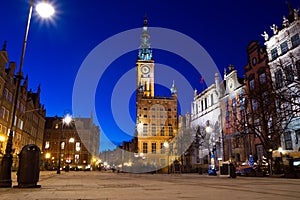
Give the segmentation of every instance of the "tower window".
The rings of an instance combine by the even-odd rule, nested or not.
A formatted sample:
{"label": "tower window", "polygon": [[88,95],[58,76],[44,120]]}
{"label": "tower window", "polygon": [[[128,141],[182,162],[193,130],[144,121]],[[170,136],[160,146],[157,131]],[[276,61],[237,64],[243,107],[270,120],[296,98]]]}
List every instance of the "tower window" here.
{"label": "tower window", "polygon": [[143,143],[143,153],[148,153],[148,144],[147,143]]}
{"label": "tower window", "polygon": [[160,136],[164,136],[164,127],[165,126],[161,125],[160,134]]}
{"label": "tower window", "polygon": [[147,136],[148,134],[148,124],[143,124],[143,136]]}
{"label": "tower window", "polygon": [[152,154],[156,154],[156,143],[152,143]]}
{"label": "tower window", "polygon": [[156,136],[156,124],[152,124],[152,129],[151,127],[152,131],[152,136]]}

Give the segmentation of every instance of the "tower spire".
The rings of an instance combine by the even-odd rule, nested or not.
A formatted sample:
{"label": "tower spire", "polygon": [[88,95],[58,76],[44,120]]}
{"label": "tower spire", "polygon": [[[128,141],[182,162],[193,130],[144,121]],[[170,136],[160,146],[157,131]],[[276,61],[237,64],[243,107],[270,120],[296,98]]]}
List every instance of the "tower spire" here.
{"label": "tower spire", "polygon": [[138,59],[141,60],[152,60],[152,49],[150,47],[150,35],[148,31],[148,21],[145,13],[144,19],[142,33],[141,37],[141,41],[138,54]]}
{"label": "tower spire", "polygon": [[171,90],[171,94],[173,95],[174,93],[176,96],[178,91],[176,86],[175,84],[175,81],[173,80],[172,86],[170,90]]}
{"label": "tower spire", "polygon": [[148,25],[147,26],[148,21],[147,23],[147,16],[145,12],[144,18],[144,22],[143,27],[147,27]]}

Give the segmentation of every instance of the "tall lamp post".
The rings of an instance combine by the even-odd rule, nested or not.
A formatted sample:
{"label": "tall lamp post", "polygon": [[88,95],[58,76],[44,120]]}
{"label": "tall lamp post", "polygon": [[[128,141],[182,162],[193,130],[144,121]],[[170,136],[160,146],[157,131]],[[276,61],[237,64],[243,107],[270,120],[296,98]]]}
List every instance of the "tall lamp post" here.
{"label": "tall lamp post", "polygon": [[[11,124],[6,146],[5,153],[5,154],[2,159],[0,171],[0,187],[12,187],[11,173],[12,161],[13,163],[12,156],[12,147],[13,143],[14,127],[14,122],[16,118],[17,106],[19,93],[20,83],[23,77],[22,69],[24,60],[25,53],[27,42],[28,35],[32,12],[34,1],[30,0],[30,3],[28,15],[25,31],[22,50],[20,61],[19,70],[16,75],[16,88],[14,98],[14,103],[13,107]],[[50,17],[54,13],[54,9],[47,1],[45,2],[39,3],[36,7],[36,9],[39,15],[44,18]]]}
{"label": "tall lamp post", "polygon": [[167,170],[168,168],[167,173],[170,174],[170,165],[169,167],[170,163],[169,159],[170,153],[170,149],[169,148],[170,146],[169,141],[168,143],[167,141],[163,143],[163,146],[168,150],[167,157],[167,168],[168,166]]}
{"label": "tall lamp post", "polygon": [[[61,126],[62,133],[63,135],[63,128],[64,124],[69,125],[71,123],[72,119],[72,117],[68,114],[63,118],[62,123],[62,128]],[[58,159],[59,159],[58,161],[57,174],[60,174],[61,162],[61,155],[62,143],[60,140],[59,147],[59,154]]]}

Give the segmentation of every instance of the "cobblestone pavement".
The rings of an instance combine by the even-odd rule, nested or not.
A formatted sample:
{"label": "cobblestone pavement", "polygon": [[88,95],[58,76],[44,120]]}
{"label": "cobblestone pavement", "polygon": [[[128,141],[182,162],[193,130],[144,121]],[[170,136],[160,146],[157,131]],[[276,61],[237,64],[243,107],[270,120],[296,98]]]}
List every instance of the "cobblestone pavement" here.
{"label": "cobblestone pavement", "polygon": [[[233,200],[237,199],[248,200],[258,199],[267,200],[279,200],[300,199],[300,179],[295,179],[273,178],[267,177],[263,178],[255,177],[238,177],[234,179],[222,177],[193,174],[170,175],[168,174],[135,174],[119,173],[97,172],[63,172],[57,175],[55,171],[48,172],[41,171],[38,183],[42,188],[0,188],[0,200],[26,199],[30,200],[35,199],[47,200],[54,199],[76,199],[97,200],[133,199],[150,200],[158,199],[167,200],[181,199],[194,200],[203,199],[207,200],[211,199],[226,200],[230,199]],[[13,185],[17,185],[15,173],[13,176]]]}

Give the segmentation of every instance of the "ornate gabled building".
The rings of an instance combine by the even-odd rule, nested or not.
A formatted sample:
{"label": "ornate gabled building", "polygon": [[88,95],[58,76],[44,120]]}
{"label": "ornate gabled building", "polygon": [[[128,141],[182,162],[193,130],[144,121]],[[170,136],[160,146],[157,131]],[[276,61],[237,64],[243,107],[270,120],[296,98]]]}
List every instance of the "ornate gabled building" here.
{"label": "ornate gabled building", "polygon": [[164,167],[170,163],[172,159],[172,153],[175,147],[173,146],[172,140],[177,133],[178,125],[177,94],[177,90],[174,81],[171,90],[171,97],[161,97],[155,96],[154,89],[154,61],[149,41],[150,37],[147,24],[147,20],[145,17],[141,38],[141,43],[138,52],[138,58],[136,62],[137,77],[136,80],[136,125],[137,129],[136,142],[137,147],[136,150],[137,155],[144,159],[144,164],[150,166],[154,166],[157,168]]}
{"label": "ornate gabled building", "polygon": [[273,87],[272,82],[266,49],[260,45],[260,43],[256,41],[251,41],[247,47],[248,61],[247,65],[244,67],[245,83],[245,96],[247,100],[246,105],[247,106],[246,113],[244,136],[248,144],[245,149],[245,153],[249,155],[253,155],[255,161],[262,161],[265,156],[270,158],[269,149],[274,149],[280,147],[280,138],[277,134],[277,124],[275,101],[276,97],[273,93]]}
{"label": "ornate gabled building", "polygon": [[281,147],[285,150],[294,150],[298,151],[300,148],[300,102],[299,88],[300,82],[300,24],[299,9],[293,9],[289,4],[289,13],[288,17],[283,17],[282,25],[278,28],[274,23],[271,29],[273,30],[273,34],[270,38],[266,31],[264,35],[266,48],[268,57],[273,86],[277,95],[276,108],[277,106],[277,117],[279,118],[285,117],[282,127],[283,134],[281,134]]}
{"label": "ornate gabled building", "polygon": [[243,120],[246,112],[245,105],[245,96],[244,79],[238,77],[237,70],[235,70],[233,65],[229,65],[229,70],[228,74],[225,68],[224,73],[224,80],[222,83],[220,94],[220,104],[222,115],[223,145],[224,159],[225,161],[230,160],[237,162],[246,161],[247,157],[246,153],[244,152],[245,146],[244,138],[241,131],[240,125],[243,124]]}
{"label": "ornate gabled building", "polygon": [[202,165],[209,164],[213,163],[214,167],[218,167],[218,162],[215,160],[223,160],[222,133],[220,98],[221,90],[219,81],[220,83],[218,72],[215,75],[215,84],[213,84],[199,94],[198,95],[196,89],[194,92],[194,99],[192,103],[191,126],[194,131],[193,136],[194,138],[198,138],[199,144],[196,149],[196,153],[193,159],[193,165],[198,164]]}

